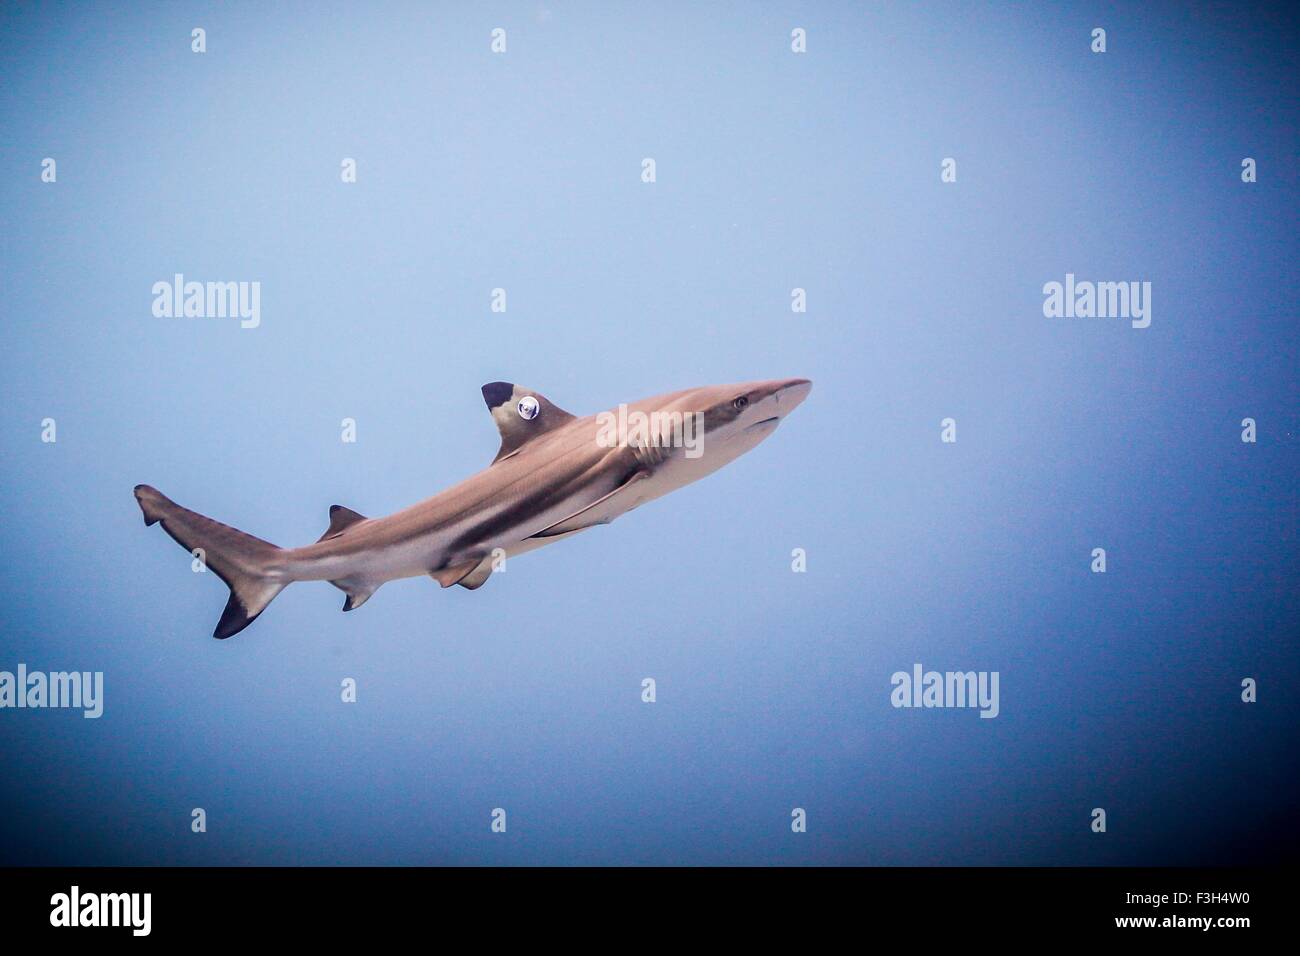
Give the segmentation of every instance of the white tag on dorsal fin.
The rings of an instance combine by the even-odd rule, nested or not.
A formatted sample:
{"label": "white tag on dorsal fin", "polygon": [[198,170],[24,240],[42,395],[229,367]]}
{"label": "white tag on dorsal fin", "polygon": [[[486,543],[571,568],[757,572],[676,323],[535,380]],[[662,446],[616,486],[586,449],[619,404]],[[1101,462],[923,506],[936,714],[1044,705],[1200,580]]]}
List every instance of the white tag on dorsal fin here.
{"label": "white tag on dorsal fin", "polygon": [[493,463],[515,453],[529,441],[574,419],[573,415],[551,402],[539,393],[513,383],[493,382],[482,386],[482,394],[501,436],[501,445]]}

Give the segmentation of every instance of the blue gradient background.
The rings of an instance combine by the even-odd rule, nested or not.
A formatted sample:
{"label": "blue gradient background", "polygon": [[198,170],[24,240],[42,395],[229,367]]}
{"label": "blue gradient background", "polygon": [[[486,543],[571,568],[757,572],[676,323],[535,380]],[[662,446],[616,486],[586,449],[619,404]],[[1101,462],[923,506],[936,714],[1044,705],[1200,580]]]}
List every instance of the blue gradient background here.
{"label": "blue gradient background", "polygon": [[[1270,9],[1152,5],[669,4],[289,5],[9,6],[0,14],[4,520],[0,524],[0,668],[104,670],[107,710],[98,722],[67,711],[0,711],[0,863],[1142,864],[1241,862],[1282,856],[1297,775],[1297,598],[1296,27]],[[498,442],[477,387],[495,378],[525,383],[579,414],[687,385],[795,375],[816,380],[811,398],[765,445],[712,478],[576,539],[520,559],[478,593],[416,580],[390,584],[354,615],[327,583],[291,587],[251,629],[224,643],[209,638],[227,594],[159,530],[144,528],[130,488],[147,481],[185,505],[286,546],[316,539],[332,503],[384,515],[485,467]],[[912,666],[1000,671],[1002,715],[891,709],[889,676]],[[1153,282],[1153,324],[1043,318],[1041,285],[1065,276]],[[151,286],[178,271],[195,280],[261,280],[263,324],[153,318]],[[489,53],[489,30],[508,29],[509,53]],[[1109,53],[1088,52],[1092,27],[1108,29]],[[1091,548],[1108,549],[1108,574],[1089,573]],[[1243,676],[1259,680],[1259,703],[1239,702]],[[358,159],[359,183],[339,182],[341,158]],[[792,27],[808,29],[809,53],[789,52]],[[339,442],[341,418],[358,419],[358,444]],[[508,809],[508,834],[489,832],[491,808]],[[58,184],[39,182],[42,157],[58,159]],[[358,680],[359,702],[339,703],[341,678]],[[1108,809],[1109,833],[1088,831],[1094,806]],[[489,312],[491,288],[508,289],[508,313]],[[1259,183],[1240,182],[1241,157],[1258,160]],[[639,182],[641,157],[657,159],[658,183]],[[206,808],[209,832],[190,833],[190,808]],[[808,574],[789,572],[793,547],[808,549]],[[208,53],[190,53],[191,27],[207,29]],[[1244,416],[1258,419],[1259,443],[1239,441]],[[789,832],[794,806],[808,809],[809,832]],[[958,183],[940,184],[944,156],[958,159]],[[788,308],[794,286],[808,289],[807,315]],[[39,441],[44,417],[58,419],[58,444]],[[958,420],[958,444],[938,440],[945,416]],[[645,676],[658,680],[658,703],[639,701]]]}

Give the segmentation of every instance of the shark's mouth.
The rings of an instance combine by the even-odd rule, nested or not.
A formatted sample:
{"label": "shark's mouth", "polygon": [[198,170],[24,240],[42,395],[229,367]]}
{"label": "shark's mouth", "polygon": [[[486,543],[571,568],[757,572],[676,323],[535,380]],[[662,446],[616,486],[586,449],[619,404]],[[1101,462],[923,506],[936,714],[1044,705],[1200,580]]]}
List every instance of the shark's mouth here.
{"label": "shark's mouth", "polygon": [[744,429],[746,432],[777,423],[781,420],[779,416],[773,416],[752,424]]}

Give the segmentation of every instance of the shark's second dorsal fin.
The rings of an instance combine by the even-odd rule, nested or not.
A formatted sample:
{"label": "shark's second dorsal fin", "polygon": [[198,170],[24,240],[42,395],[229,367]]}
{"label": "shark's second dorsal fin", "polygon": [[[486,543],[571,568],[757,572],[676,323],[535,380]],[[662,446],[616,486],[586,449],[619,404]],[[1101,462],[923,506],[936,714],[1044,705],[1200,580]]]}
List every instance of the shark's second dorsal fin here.
{"label": "shark's second dorsal fin", "polygon": [[330,521],[328,527],[317,543],[341,534],[348,528],[361,521],[367,520],[365,516],[340,505],[332,505],[330,509]]}
{"label": "shark's second dorsal fin", "polygon": [[513,383],[493,382],[482,386],[482,394],[501,436],[501,446],[493,464],[515,453],[529,441],[574,419],[573,415],[555,405],[538,393]]}

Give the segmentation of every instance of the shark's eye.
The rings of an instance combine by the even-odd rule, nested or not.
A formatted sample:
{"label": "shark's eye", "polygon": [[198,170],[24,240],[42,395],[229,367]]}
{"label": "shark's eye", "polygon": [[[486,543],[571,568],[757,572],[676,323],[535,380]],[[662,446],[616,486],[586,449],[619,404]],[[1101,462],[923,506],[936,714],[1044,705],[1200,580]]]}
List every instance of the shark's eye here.
{"label": "shark's eye", "polygon": [[518,413],[520,417],[526,420],[530,420],[536,417],[540,410],[540,404],[537,399],[532,396],[525,396],[519,400],[517,407]]}
{"label": "shark's eye", "polygon": [[733,401],[734,408],[739,411],[744,409],[748,405],[749,401],[747,397],[743,396],[740,396]]}

